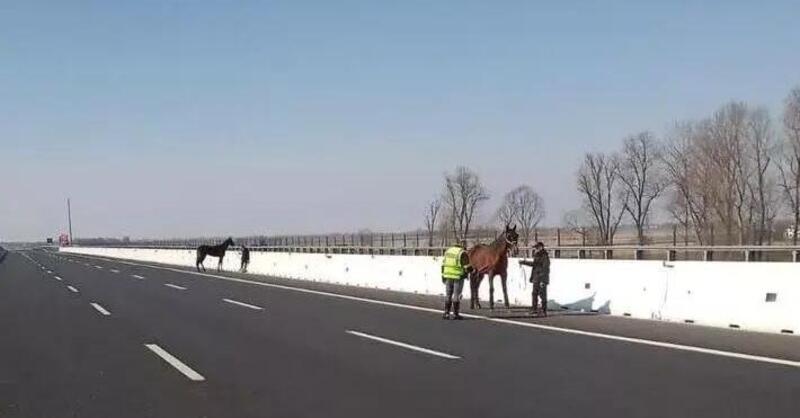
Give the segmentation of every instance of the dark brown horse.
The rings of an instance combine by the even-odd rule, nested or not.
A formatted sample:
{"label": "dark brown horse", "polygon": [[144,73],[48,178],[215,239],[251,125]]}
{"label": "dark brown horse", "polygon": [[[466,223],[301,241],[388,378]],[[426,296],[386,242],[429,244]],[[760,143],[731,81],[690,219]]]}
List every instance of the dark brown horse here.
{"label": "dark brown horse", "polygon": [[479,297],[479,288],[484,275],[488,275],[490,294],[490,309],[494,309],[494,291],[493,280],[496,275],[501,276],[501,284],[506,308],[510,308],[507,290],[507,276],[508,254],[509,250],[517,245],[518,237],[515,225],[512,229],[507,224],[504,231],[489,245],[478,244],[468,251],[471,265],[474,269],[470,276],[470,282],[471,296],[470,305],[471,309],[477,308],[481,308]]}
{"label": "dark brown horse", "polygon": [[217,270],[220,271],[226,251],[229,246],[234,245],[232,238],[229,238],[222,243],[214,246],[204,245],[199,246],[197,250],[196,267],[199,272],[201,267],[204,272],[205,268],[203,262],[206,256],[211,256],[218,257],[219,260]]}

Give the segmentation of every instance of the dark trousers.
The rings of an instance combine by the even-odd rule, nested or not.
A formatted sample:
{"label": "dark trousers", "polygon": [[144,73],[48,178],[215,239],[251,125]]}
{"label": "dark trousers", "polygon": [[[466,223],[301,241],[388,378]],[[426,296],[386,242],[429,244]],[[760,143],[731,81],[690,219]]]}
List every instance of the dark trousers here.
{"label": "dark trousers", "polygon": [[446,292],[445,299],[446,303],[455,302],[460,302],[462,295],[463,287],[464,283],[464,279],[459,280],[455,280],[445,279]]}
{"label": "dark trousers", "polygon": [[540,297],[543,311],[547,312],[547,283],[540,282],[536,281],[538,282],[533,282],[532,299],[532,306],[535,311],[537,307]]}

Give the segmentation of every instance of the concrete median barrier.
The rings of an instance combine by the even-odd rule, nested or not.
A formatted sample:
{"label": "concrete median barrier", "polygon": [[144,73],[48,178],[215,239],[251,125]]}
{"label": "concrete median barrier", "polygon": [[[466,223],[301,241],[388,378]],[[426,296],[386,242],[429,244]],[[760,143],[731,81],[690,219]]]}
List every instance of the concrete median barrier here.
{"label": "concrete median barrier", "polygon": [[[550,309],[569,309],[646,319],[652,319],[755,331],[790,334],[800,332],[800,263],[699,262],[691,261],[670,262],[652,261],[551,259],[551,284],[548,291]],[[267,252],[252,251],[249,272],[255,274],[432,295],[440,295],[443,291],[440,279],[441,258],[429,256],[367,255]],[[194,267],[195,251],[181,249],[64,247],[61,251],[82,254]],[[529,305],[531,300],[531,285],[527,280],[530,269],[520,267],[518,260],[511,258],[508,270],[508,290],[510,302],[516,305]],[[224,258],[223,271],[238,271],[241,255],[233,250]],[[216,258],[207,258],[205,267],[211,272],[216,271]],[[480,294],[482,300],[488,300],[488,284],[484,281]],[[498,277],[495,281],[495,298],[503,298]],[[468,287],[463,293],[469,299]]]}

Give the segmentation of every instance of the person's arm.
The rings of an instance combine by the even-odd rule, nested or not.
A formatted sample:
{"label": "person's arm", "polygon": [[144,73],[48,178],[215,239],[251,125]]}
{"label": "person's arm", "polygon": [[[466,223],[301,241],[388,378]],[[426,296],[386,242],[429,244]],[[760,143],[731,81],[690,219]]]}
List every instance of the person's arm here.
{"label": "person's arm", "polygon": [[465,251],[461,256],[460,262],[464,269],[467,273],[471,272],[473,270],[473,266],[470,265],[470,262],[468,254]]}
{"label": "person's arm", "polygon": [[522,265],[532,267],[534,266],[534,262],[533,261],[521,260],[520,259],[519,264]]}

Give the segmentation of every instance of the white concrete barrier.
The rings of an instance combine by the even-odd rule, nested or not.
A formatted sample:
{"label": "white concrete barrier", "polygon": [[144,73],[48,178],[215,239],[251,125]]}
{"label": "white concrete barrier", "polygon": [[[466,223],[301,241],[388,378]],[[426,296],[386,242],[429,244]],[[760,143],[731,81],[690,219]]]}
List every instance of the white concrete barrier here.
{"label": "white concrete barrier", "polygon": [[[548,289],[549,309],[567,308],[640,318],[693,323],[712,326],[778,333],[800,333],[800,263],[693,262],[551,259],[551,284]],[[279,277],[441,296],[443,289],[440,279],[440,258],[427,256],[362,255],[252,252],[249,272]],[[194,267],[195,250],[65,247],[60,251]],[[530,305],[531,286],[527,280],[530,268],[520,266],[517,259],[510,259],[508,273],[508,290],[510,302],[517,305]],[[222,269],[229,271],[239,270],[240,252],[228,251]],[[213,272],[218,260],[209,256],[204,263]],[[484,281],[480,294],[482,300],[488,300],[488,284]],[[495,298],[499,300],[502,296],[499,279],[495,279]],[[469,299],[469,291],[465,288],[464,296]]]}

